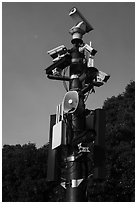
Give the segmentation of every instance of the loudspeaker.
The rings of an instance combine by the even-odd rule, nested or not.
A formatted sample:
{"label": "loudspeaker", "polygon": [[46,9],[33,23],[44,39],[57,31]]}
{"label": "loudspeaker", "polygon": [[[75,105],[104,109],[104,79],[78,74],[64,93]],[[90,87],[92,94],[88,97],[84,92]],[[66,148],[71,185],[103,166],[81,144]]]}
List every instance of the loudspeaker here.
{"label": "loudspeaker", "polygon": [[79,102],[79,96],[77,91],[70,91],[66,93],[63,100],[63,109],[64,113],[71,113],[75,112],[78,106]]}

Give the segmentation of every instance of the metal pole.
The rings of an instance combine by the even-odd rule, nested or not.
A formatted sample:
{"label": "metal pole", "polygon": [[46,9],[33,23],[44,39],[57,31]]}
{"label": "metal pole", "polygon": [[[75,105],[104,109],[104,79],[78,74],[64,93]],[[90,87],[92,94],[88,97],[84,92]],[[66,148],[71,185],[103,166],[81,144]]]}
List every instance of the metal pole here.
{"label": "metal pole", "polygon": [[[66,185],[66,201],[68,202],[72,202],[87,201],[86,194],[85,182],[83,182],[84,178],[86,178],[86,173],[82,159],[83,156],[76,160],[75,149],[72,144],[68,149],[67,166]],[[79,90],[79,92],[82,88],[82,85],[78,77],[80,72],[83,67],[82,60],[79,51],[78,52],[79,43],[75,43],[73,46],[71,55],[72,57],[72,63],[70,66],[70,77],[71,79],[69,85],[69,90]],[[71,119],[73,135],[72,134],[70,140],[78,138],[76,137],[85,130],[85,116],[84,109],[85,111],[84,97],[82,94],[79,99],[80,101],[81,108],[81,112],[79,113],[73,113]]]}

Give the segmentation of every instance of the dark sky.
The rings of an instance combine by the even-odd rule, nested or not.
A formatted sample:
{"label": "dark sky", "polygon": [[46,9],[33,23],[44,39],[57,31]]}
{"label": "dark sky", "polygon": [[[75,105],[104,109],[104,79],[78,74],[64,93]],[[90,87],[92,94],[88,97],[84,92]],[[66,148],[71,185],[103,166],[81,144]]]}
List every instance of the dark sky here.
{"label": "dark sky", "polygon": [[83,37],[84,42],[88,44],[91,40],[93,46],[98,52],[95,58],[95,66],[100,70],[110,74],[112,78],[103,86],[96,89],[96,93],[89,96],[87,103],[87,108],[92,109],[102,107],[104,100],[118,94],[123,92],[128,83],[135,78],[135,18],[134,3],[122,2],[93,3],[91,2],[84,3],[80,2],[49,2],[44,2],[40,3],[34,2],[29,3],[25,2],[17,2],[13,3],[5,2],[2,5],[2,106],[3,116],[2,118],[3,144],[24,144],[30,142],[35,142],[38,148],[48,142],[49,120],[49,115],[55,113],[57,105],[62,102],[65,92],[66,92],[61,81],[55,81],[47,79],[43,69],[52,64],[52,60],[47,51],[60,45],[64,44],[67,48],[71,48],[71,36],[68,30],[75,24],[69,16],[69,12],[72,7],[77,7],[90,23],[95,29]]}

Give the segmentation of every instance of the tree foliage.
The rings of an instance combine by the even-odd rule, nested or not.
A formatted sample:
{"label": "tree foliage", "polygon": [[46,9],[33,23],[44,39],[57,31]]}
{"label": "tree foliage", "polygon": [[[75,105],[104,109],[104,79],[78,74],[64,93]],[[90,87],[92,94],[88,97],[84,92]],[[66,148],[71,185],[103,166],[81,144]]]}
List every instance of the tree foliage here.
{"label": "tree foliage", "polygon": [[[88,186],[87,190],[88,194],[88,200],[97,202],[101,201],[116,202],[134,201],[135,181],[135,163],[134,159],[135,153],[135,117],[134,113],[135,107],[135,82],[131,81],[127,86],[124,93],[121,94],[116,97],[114,96],[105,101],[103,107],[106,112],[106,172],[107,172],[105,181],[101,183],[92,181],[92,177],[88,182]],[[23,145],[4,145],[2,151],[2,198],[3,202],[34,202],[63,201],[64,191],[56,182],[46,182],[47,167],[48,145],[45,145],[37,150],[36,146],[32,143]]]}
{"label": "tree foliage", "polygon": [[134,162],[135,156],[135,82],[131,81],[127,86],[124,93],[121,94],[116,97],[114,96],[106,100],[103,107],[106,113],[106,171],[107,173],[105,182],[100,184],[95,182],[94,185],[89,184],[89,192],[90,190],[89,196],[91,201],[100,201],[119,202],[134,201],[135,183],[135,160]]}
{"label": "tree foliage", "polygon": [[21,202],[30,201],[35,201],[36,202],[45,200],[46,202],[48,199],[48,194],[45,193],[49,188],[46,183],[46,179],[47,159],[47,152],[48,146],[44,146],[40,149],[36,149],[35,144],[30,143],[22,146],[20,145],[15,145],[9,146],[11,145],[4,145],[3,147],[2,158],[3,162],[2,160],[3,165],[2,166],[3,188],[2,197],[3,195],[3,201],[11,201],[9,202],[16,201],[23,201]]}

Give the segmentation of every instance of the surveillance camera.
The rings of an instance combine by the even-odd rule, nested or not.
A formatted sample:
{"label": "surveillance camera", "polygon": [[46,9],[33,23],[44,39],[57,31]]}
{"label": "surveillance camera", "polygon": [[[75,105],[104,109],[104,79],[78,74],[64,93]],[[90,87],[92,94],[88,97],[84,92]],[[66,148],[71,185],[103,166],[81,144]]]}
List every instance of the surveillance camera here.
{"label": "surveillance camera", "polygon": [[93,28],[85,18],[78,10],[78,9],[74,7],[75,8],[72,8],[69,14],[69,16],[71,16],[73,20],[77,23],[82,22],[84,22],[86,26],[86,33],[87,33],[92,30],[93,30]]}
{"label": "surveillance camera", "polygon": [[81,51],[85,50],[93,56],[95,56],[95,55],[97,52],[94,48],[87,44],[83,45],[85,46],[79,48],[80,53]]}
{"label": "surveillance camera", "polygon": [[107,82],[110,77],[110,75],[108,75],[108,74],[101,71],[100,72],[99,70],[98,75],[97,77],[98,81]]}
{"label": "surveillance camera", "polygon": [[97,77],[96,78],[94,82],[94,86],[100,87],[101,86],[105,84],[103,83],[106,83],[110,77],[111,76],[101,71],[98,71]]}
{"label": "surveillance camera", "polygon": [[65,56],[68,52],[67,48],[63,45],[59,46],[47,52],[53,59],[55,61],[56,61]]}
{"label": "surveillance camera", "polygon": [[56,69],[54,68],[58,68],[62,70],[66,67],[69,66],[70,66],[71,62],[71,55],[70,54],[66,54],[65,56],[60,59],[56,61],[51,65],[47,68],[44,70],[46,70],[46,74],[50,75],[51,73],[52,75],[52,70]]}

